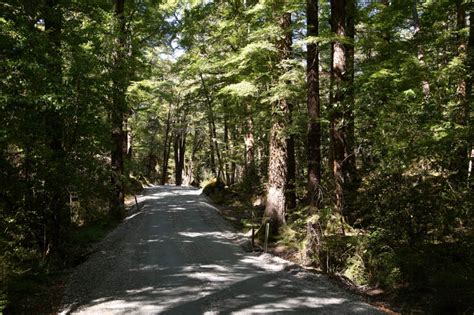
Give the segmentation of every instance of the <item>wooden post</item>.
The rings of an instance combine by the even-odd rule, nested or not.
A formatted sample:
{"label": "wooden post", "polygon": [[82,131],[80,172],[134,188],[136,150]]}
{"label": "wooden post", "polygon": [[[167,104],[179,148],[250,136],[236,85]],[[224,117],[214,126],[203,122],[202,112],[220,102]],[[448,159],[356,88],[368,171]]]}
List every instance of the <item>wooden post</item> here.
{"label": "wooden post", "polygon": [[267,253],[268,249],[268,244],[269,232],[269,228],[270,226],[269,222],[267,222],[265,228],[265,235],[264,248],[264,252]]}
{"label": "wooden post", "polygon": [[251,246],[253,252],[254,250],[254,246],[255,232],[255,228],[252,224],[252,231],[251,242]]}
{"label": "wooden post", "polygon": [[136,211],[139,211],[139,206],[138,201],[136,195],[134,195],[134,197],[136,205]]}

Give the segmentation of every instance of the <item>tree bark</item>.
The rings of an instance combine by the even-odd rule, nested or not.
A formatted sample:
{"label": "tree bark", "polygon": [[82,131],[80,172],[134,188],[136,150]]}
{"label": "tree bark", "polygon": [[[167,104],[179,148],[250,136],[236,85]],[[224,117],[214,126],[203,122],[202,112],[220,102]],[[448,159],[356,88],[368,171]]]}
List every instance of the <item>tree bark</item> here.
{"label": "tree bark", "polygon": [[168,165],[170,149],[170,140],[171,116],[171,105],[169,106],[167,117],[164,138],[165,139],[163,149],[162,164],[161,177],[160,184],[164,186],[167,182],[168,178]]}
{"label": "tree bark", "polygon": [[[307,100],[308,122],[307,130],[308,176],[308,183],[307,188],[308,194],[307,198],[311,206],[318,207],[321,199],[320,189],[321,179],[321,115],[319,89],[319,49],[317,43],[312,43],[307,45],[307,68],[306,72],[307,80]],[[318,36],[318,0],[307,0],[307,35],[314,37]]]}
{"label": "tree bark", "polygon": [[[352,44],[345,44],[341,41],[336,39],[332,44],[330,108],[330,129],[332,166],[335,184],[336,209],[343,215],[349,215],[346,199],[348,190],[353,189],[352,185],[354,180],[355,170],[354,138],[353,95],[353,60],[354,52]],[[354,0],[331,0],[331,27],[332,31],[336,36],[351,39],[354,35],[354,25],[353,16],[355,8]]]}
{"label": "tree bark", "polygon": [[412,10],[413,10],[414,33],[415,40],[418,42],[416,46],[417,46],[417,58],[420,64],[422,71],[422,89],[425,101],[430,97],[430,85],[424,73],[425,71],[424,51],[423,46],[420,42],[420,34],[421,28],[419,19],[419,15],[417,7],[417,0],[413,0],[413,6]]}
{"label": "tree bark", "polygon": [[224,165],[222,157],[217,140],[218,139],[213,111],[212,105],[209,109],[210,115],[211,128],[212,132],[212,137],[214,148],[215,153],[217,158],[218,169],[217,178],[222,179],[225,173],[224,169]]}
{"label": "tree bark", "polygon": [[232,159],[230,167],[230,183],[231,185],[235,184],[236,180],[236,168],[237,166],[234,157],[236,153],[235,152],[236,134],[235,125],[234,125],[230,132],[231,137],[230,144],[230,153],[232,157]]}
{"label": "tree bark", "polygon": [[111,120],[112,126],[112,148],[111,152],[112,182],[112,193],[110,203],[110,210],[111,216],[117,219],[123,218],[124,214],[124,178],[125,174],[124,165],[124,158],[126,151],[127,140],[124,125],[127,118],[127,106],[125,96],[128,83],[125,61],[126,40],[125,27],[126,23],[124,14],[125,0],[115,0],[115,21],[116,25],[115,36],[115,45],[113,53],[112,92]]}
{"label": "tree bark", "polygon": [[468,149],[469,163],[467,177],[468,175],[468,186],[470,187],[474,185],[474,176],[472,176],[472,170],[474,162],[474,127],[472,122],[474,97],[473,93],[474,53],[474,9],[471,8],[469,12],[469,18],[470,22],[469,29],[469,36],[467,48],[467,56],[466,60],[467,66],[467,73],[469,74],[466,79],[466,95],[465,116],[467,119],[466,123],[468,127],[468,140],[469,138]]}
{"label": "tree bark", "polygon": [[186,128],[182,128],[182,126],[178,126],[178,129],[175,134],[174,147],[175,172],[175,182],[176,186],[181,186],[182,182],[182,174],[184,166],[185,149],[186,139]]}
{"label": "tree bark", "polygon": [[189,160],[186,164],[185,170],[186,176],[185,185],[194,185],[199,184],[199,181],[195,179],[195,174],[194,170],[195,166],[195,160],[196,152],[201,148],[202,144],[202,140],[200,139],[199,138],[199,134],[197,130],[195,130],[194,133],[193,137],[192,146],[191,156]]}
{"label": "tree bark", "polygon": [[355,193],[359,185],[360,181],[358,177],[356,165],[356,157],[355,122],[354,112],[355,104],[354,83],[355,73],[354,69],[355,61],[355,48],[354,44],[355,40],[355,26],[356,4],[356,0],[346,0],[346,19],[347,37],[350,42],[345,44],[345,49],[347,65],[347,82],[346,91],[347,107],[344,114],[344,120],[346,121],[345,130],[346,136],[344,150],[344,161],[343,165],[346,195],[345,213],[348,217],[351,224],[355,219],[352,214],[353,210],[352,206],[355,198]]}
{"label": "tree bark", "polygon": [[[286,188],[287,200],[287,205],[286,207],[287,211],[295,209],[297,204],[296,195],[296,170],[295,147],[295,136],[292,134],[288,136],[287,142],[288,156],[287,169],[288,175]],[[288,105],[289,109],[289,120],[291,125],[292,118],[292,114],[291,116],[293,106],[290,102]]]}
{"label": "tree bark", "polygon": [[244,133],[245,153],[245,176],[253,177],[257,175],[255,159],[255,151],[254,128],[252,106],[249,100],[246,104],[247,117],[246,124],[246,132]]}
{"label": "tree bark", "polygon": [[229,132],[228,127],[229,129],[227,116],[224,112],[224,134],[225,156],[225,165],[224,169],[225,173],[225,181],[227,186],[231,186],[230,179],[231,181],[230,168],[229,161],[230,153],[229,136]]}
{"label": "tree bark", "polygon": [[[278,228],[286,223],[285,217],[287,202],[286,188],[288,179],[288,148],[287,139],[284,134],[285,130],[288,126],[289,122],[289,107],[286,99],[282,98],[273,103],[272,125],[270,135],[270,144],[268,174],[267,199],[264,215],[264,220],[270,220],[273,235],[278,233]],[[279,54],[279,59],[282,61],[289,58],[291,53],[291,38],[287,35],[291,30],[291,13],[285,12],[279,18],[279,24],[281,32],[285,35],[276,44]]]}
{"label": "tree bark", "polygon": [[[49,148],[51,151],[51,157],[48,162],[51,169],[52,170],[45,179],[45,189],[49,194],[49,212],[45,213],[45,237],[43,246],[45,255],[53,251],[63,256],[62,244],[64,241],[63,236],[67,233],[70,222],[70,216],[67,205],[67,190],[68,186],[67,175],[67,171],[65,167],[66,159],[66,152],[63,145],[63,139],[64,125],[60,113],[53,105],[45,111],[49,136]],[[47,65],[49,80],[46,92],[56,96],[55,102],[63,102],[61,97],[63,84],[62,59],[61,51],[63,22],[62,10],[60,1],[56,0],[46,0],[45,13],[45,30],[47,31],[49,43]]]}
{"label": "tree bark", "polygon": [[[208,107],[208,114],[209,136],[210,152],[211,170],[214,175],[219,179],[224,173],[224,167],[219,149],[219,146],[217,142],[217,135],[214,117],[214,115],[211,97],[204,80],[202,74],[200,74],[201,83],[204,92]],[[217,161],[218,165],[217,164],[218,171],[216,168],[215,157],[217,157]]]}
{"label": "tree bark", "polygon": [[[463,60],[466,67],[464,74],[458,83],[456,91],[458,105],[453,114],[455,123],[466,128],[470,127],[468,124],[470,111],[469,104],[468,85],[471,84],[470,88],[472,91],[472,78],[470,84],[469,75],[469,68],[468,53],[465,40],[461,32],[466,26],[466,12],[463,4],[461,0],[456,1],[457,20],[456,28],[458,40],[458,55]],[[469,158],[471,146],[470,146],[468,137],[461,137],[460,141],[456,141],[454,150],[455,152],[452,167],[456,174],[456,179],[460,182],[464,182],[468,174],[468,167],[465,166],[469,164]],[[471,29],[472,27],[472,18],[471,20]],[[470,42],[468,46],[472,46]]]}
{"label": "tree bark", "polygon": [[[288,160],[287,163],[287,181],[286,188],[287,202],[286,209],[287,211],[292,210],[296,208],[296,184],[295,186],[296,178],[296,170],[295,147],[295,137],[292,131],[287,139]],[[292,42],[291,19],[291,14],[286,12],[288,21],[289,25],[287,27],[285,34],[285,48],[287,52],[287,56],[283,57],[290,60],[292,52]],[[288,122],[289,126],[292,126],[293,120],[293,115],[294,105],[288,101]],[[286,82],[287,86],[291,84],[291,82]]]}

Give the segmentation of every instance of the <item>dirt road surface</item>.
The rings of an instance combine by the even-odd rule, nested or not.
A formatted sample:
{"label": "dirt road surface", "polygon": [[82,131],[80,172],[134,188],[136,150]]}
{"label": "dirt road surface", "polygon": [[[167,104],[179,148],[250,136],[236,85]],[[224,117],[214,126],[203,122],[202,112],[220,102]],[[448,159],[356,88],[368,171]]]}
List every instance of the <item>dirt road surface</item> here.
{"label": "dirt road surface", "polygon": [[263,313],[280,314],[378,314],[381,313],[357,297],[339,289],[323,276],[311,274],[292,264],[267,254],[246,252],[237,244],[240,238],[201,194],[199,190],[187,187],[157,186],[146,189],[144,196],[139,198],[140,210],[132,214],[99,245],[89,259],[79,267],[72,276],[63,299],[62,314],[259,314]]}

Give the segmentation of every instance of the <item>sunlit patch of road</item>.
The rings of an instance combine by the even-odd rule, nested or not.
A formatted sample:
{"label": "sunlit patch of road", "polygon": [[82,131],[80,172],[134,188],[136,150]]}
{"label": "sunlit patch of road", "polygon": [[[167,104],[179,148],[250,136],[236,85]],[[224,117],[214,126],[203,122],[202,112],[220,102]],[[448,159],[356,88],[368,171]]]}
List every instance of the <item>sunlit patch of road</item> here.
{"label": "sunlit patch of road", "polygon": [[200,196],[200,190],[192,188],[167,186],[148,187],[145,195],[139,198],[139,211],[129,215],[125,221],[100,244],[97,251],[74,274],[64,296],[62,313],[95,314],[121,314],[125,313],[142,314],[230,314],[278,313],[357,314],[380,313],[375,309],[360,301],[354,296],[340,290],[322,276],[308,275],[301,270],[282,260],[266,254],[247,253],[235,243],[236,234],[222,218],[213,206]]}

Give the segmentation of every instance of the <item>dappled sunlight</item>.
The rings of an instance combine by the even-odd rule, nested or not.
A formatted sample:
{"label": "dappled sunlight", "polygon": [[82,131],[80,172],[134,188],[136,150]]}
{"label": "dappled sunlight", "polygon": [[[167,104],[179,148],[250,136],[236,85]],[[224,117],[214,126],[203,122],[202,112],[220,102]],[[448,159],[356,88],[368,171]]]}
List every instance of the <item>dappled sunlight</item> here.
{"label": "dappled sunlight", "polygon": [[[331,298],[316,298],[307,297],[303,298],[277,298],[278,302],[269,303],[261,304],[239,310],[234,314],[251,314],[272,313],[284,311],[290,311],[296,309],[305,308],[312,309],[325,307],[333,305],[338,305],[342,304],[346,301],[345,299]],[[275,296],[268,295],[262,297],[271,299]]]}
{"label": "dappled sunlight", "polygon": [[[288,271],[289,264],[270,255],[246,253],[232,241],[236,235],[217,212],[198,195],[199,190],[161,186],[150,187],[147,195],[139,199],[143,206],[138,213],[130,215],[111,237],[103,248],[85,264],[82,276],[96,284],[82,293],[82,299],[72,298],[69,309],[81,313],[107,313],[111,314],[134,313],[197,314],[218,312],[242,314],[289,311],[304,312],[324,307],[347,304],[349,300],[328,282],[323,281],[311,286]],[[107,263],[104,274],[88,271],[89,266]]]}
{"label": "dappled sunlight", "polygon": [[219,238],[221,239],[226,237],[224,235],[222,232],[181,232],[178,234],[187,237],[189,237],[193,238],[198,237],[209,236]]}

